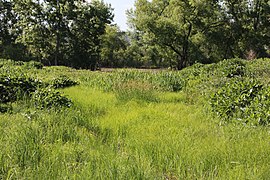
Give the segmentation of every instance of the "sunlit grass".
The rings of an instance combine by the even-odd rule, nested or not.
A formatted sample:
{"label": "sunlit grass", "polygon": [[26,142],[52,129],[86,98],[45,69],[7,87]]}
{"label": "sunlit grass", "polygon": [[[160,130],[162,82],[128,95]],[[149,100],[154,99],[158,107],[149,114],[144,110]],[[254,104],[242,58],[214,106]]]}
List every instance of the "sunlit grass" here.
{"label": "sunlit grass", "polygon": [[[120,104],[116,100],[115,96],[111,95],[110,104],[106,101],[102,103],[103,98],[109,95],[105,93],[100,93],[97,106],[105,108],[101,104],[107,104],[106,113],[96,122],[101,129],[108,130],[110,136],[107,140],[107,147],[116,153],[114,158],[120,160],[132,158],[132,163],[139,165],[141,169],[145,173],[142,177],[163,178],[193,178],[205,179],[220,178],[225,179],[229,178],[233,179],[237,178],[244,179],[249,177],[258,178],[265,176],[268,172],[264,167],[268,167],[269,156],[269,134],[267,129],[255,128],[235,127],[232,125],[220,126],[217,120],[211,118],[206,114],[205,107],[196,105],[187,105],[185,98],[181,93],[174,93],[162,94],[163,98],[157,104],[156,102],[144,103],[133,100]],[[90,102],[91,97],[82,101]],[[84,88],[85,97],[87,97],[87,90]],[[67,94],[76,87],[66,91]],[[89,94],[94,93],[89,89]],[[130,174],[132,178],[136,174]]]}

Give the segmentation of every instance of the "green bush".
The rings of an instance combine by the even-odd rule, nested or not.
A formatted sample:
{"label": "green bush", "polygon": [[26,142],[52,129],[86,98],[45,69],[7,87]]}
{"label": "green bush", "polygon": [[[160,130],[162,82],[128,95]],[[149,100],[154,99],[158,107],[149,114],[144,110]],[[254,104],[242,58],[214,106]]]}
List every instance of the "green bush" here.
{"label": "green bush", "polygon": [[0,113],[4,113],[8,112],[12,110],[12,107],[8,104],[4,104],[0,103]]}
{"label": "green bush", "polygon": [[80,84],[79,83],[75,81],[70,79],[69,77],[65,76],[61,76],[52,80],[51,85],[55,88],[63,88],[72,86],[76,85]]}
{"label": "green bush", "polygon": [[270,122],[270,90],[268,86],[264,86],[258,81],[253,79],[243,78],[234,78],[223,87],[211,96],[210,101],[214,112],[216,112],[222,119],[226,121],[230,121],[234,120],[241,123],[245,124],[258,125],[268,125]]}
{"label": "green bush", "polygon": [[255,98],[254,98],[249,107],[250,108],[246,108],[244,112],[244,118],[245,118],[247,122],[251,123],[253,125],[269,125],[270,123],[270,87],[264,87],[262,91],[261,90]]}
{"label": "green bush", "polygon": [[44,109],[44,108],[48,109],[52,108],[71,107],[72,103],[71,100],[64,96],[59,93],[61,92],[58,92],[50,88],[39,88],[41,89],[37,89],[32,95],[32,101],[33,101],[36,108],[40,109]]}
{"label": "green bush", "polygon": [[216,68],[217,73],[221,73],[223,76],[224,77],[233,78],[231,77],[241,76],[241,77],[246,75],[246,62],[244,60],[238,59],[231,59],[227,60],[224,60],[218,63],[217,66],[217,70]]}
{"label": "green bush", "polygon": [[40,62],[34,61],[30,61],[26,63],[24,63],[24,67],[28,68],[29,69],[33,69],[31,68],[36,69],[42,69],[44,65]]}
{"label": "green bush", "polygon": [[30,93],[35,91],[37,88],[37,87],[41,85],[41,82],[38,80],[30,78],[23,74],[20,77],[16,75],[10,75],[0,74],[0,92],[1,90],[0,98],[0,102],[3,103],[12,102],[22,98],[22,97],[26,95],[30,95]]}

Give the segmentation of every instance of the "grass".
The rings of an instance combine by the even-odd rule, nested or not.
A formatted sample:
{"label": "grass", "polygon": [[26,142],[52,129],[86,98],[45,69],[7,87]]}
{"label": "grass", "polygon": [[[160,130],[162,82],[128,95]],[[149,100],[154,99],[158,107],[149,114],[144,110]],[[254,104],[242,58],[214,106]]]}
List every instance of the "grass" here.
{"label": "grass", "polygon": [[[188,83],[194,89],[185,89],[179,92],[169,92],[167,85],[163,91],[162,86],[155,88],[155,80],[149,78],[148,74],[139,74],[140,78],[147,77],[141,81],[131,76],[131,80],[123,79],[119,74],[82,71],[77,71],[69,69],[46,68],[36,72],[36,76],[41,76],[51,71],[51,78],[63,74],[68,75],[80,81],[80,85],[60,90],[73,101],[74,105],[68,109],[60,109],[39,110],[34,108],[28,100],[22,100],[13,104],[13,114],[0,114],[0,179],[171,179],[268,179],[270,175],[270,143],[269,127],[260,127],[240,126],[232,123],[222,124],[219,118],[210,114],[206,93],[214,90],[210,87],[204,88],[204,82],[195,78]],[[110,86],[98,86],[97,84],[100,79],[104,84],[109,76],[113,76],[123,83],[111,82]],[[157,77],[160,75],[149,75]]]}
{"label": "grass", "polygon": [[[131,173],[124,171],[128,178],[136,177],[135,179],[139,178],[162,179],[186,179],[236,179],[244,179],[249,178],[253,179],[267,177],[268,173],[269,152],[269,132],[267,128],[261,128],[235,127],[232,125],[224,126],[220,126],[217,120],[210,118],[205,111],[205,107],[194,105],[189,105],[184,101],[178,101],[183,98],[181,94],[176,93],[163,96],[160,102],[143,103],[133,100],[123,104],[117,103],[116,96],[84,89],[78,94],[78,87],[65,90],[65,93],[76,99],[81,99],[80,105],[87,102],[93,102],[90,106],[102,109],[106,109],[106,113],[95,122],[102,130],[109,132],[109,137],[105,142],[107,148],[116,153],[111,161],[117,160],[119,168],[117,178],[123,177],[121,170],[122,160],[127,160],[139,167],[136,171]],[[100,100],[96,100],[97,94]],[[129,168],[129,164],[124,166],[128,166],[124,168]],[[105,178],[114,178],[110,176]],[[107,107],[103,106],[107,103]]]}

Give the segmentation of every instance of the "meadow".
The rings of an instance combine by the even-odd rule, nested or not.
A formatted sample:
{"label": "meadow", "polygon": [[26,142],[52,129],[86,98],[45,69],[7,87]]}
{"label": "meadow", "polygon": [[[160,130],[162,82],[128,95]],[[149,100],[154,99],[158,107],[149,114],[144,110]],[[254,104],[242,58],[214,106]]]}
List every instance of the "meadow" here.
{"label": "meadow", "polygon": [[197,64],[179,71],[142,71],[127,69],[119,69],[108,72],[93,72],[86,70],[77,70],[66,67],[43,67],[40,63],[31,62],[27,63],[4,60],[0,60],[0,111],[0,179],[157,179],[269,179],[270,175],[270,99],[269,85],[270,79],[270,59],[260,59],[252,61],[234,59],[208,65]]}

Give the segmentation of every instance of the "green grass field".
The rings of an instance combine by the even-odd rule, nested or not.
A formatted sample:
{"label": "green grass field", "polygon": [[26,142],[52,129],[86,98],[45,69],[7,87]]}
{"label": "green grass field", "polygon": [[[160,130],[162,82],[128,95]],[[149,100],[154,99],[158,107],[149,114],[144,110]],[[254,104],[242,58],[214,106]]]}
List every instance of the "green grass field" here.
{"label": "green grass field", "polygon": [[[27,71],[31,76],[47,81],[61,75],[65,75],[81,83],[71,87],[58,90],[72,100],[74,106],[67,108],[37,109],[30,99],[26,97],[12,103],[12,113],[0,113],[0,179],[143,179],[162,179],[166,180],[187,179],[270,179],[270,131],[268,125],[260,125],[256,126],[231,122],[216,115],[209,102],[211,95],[220,89],[220,86],[228,81],[227,70],[223,71],[216,67],[206,65],[206,70],[199,68],[195,66],[179,72],[164,71],[160,72],[141,72],[134,70],[120,70],[109,72],[91,72],[84,70],[75,70],[64,67],[46,67],[41,70],[32,69]],[[270,59],[265,59],[247,63],[246,69],[252,74],[246,73],[248,77],[254,77],[265,84],[269,82],[269,74]],[[223,68],[230,67],[226,64]]]}

